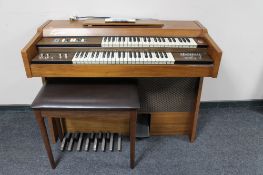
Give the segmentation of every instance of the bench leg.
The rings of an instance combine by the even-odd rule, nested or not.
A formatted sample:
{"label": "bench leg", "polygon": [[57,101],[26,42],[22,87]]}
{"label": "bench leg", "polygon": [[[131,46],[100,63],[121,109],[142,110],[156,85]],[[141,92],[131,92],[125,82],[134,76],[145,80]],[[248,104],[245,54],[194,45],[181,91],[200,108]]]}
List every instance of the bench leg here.
{"label": "bench leg", "polygon": [[136,134],[136,129],[137,115],[137,111],[131,111],[130,114],[130,123],[129,121],[130,129],[130,167],[132,170],[135,166],[135,150]]}
{"label": "bench leg", "polygon": [[52,151],[48,137],[47,131],[46,128],[44,121],[44,118],[42,116],[40,111],[36,110],[33,112],[35,113],[35,117],[39,126],[42,138],[47,152],[50,163],[52,168],[55,169],[56,166],[52,152]]}

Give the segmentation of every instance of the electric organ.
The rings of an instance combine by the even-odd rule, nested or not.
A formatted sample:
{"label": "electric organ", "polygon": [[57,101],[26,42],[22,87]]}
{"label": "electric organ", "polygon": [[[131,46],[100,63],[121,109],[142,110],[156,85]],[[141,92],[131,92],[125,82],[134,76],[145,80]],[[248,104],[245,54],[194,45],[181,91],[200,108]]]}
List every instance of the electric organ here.
{"label": "electric organ", "polygon": [[[48,21],[38,28],[36,34],[22,50],[22,56],[27,77],[41,77],[44,82],[51,79],[55,81],[60,81],[70,79],[81,79],[87,81],[120,81],[132,80],[137,83],[140,97],[141,109],[138,111],[141,116],[146,115],[150,117],[149,124],[149,135],[172,135],[181,134],[188,135],[193,143],[196,136],[196,132],[203,79],[205,77],[211,77],[216,78],[218,74],[222,52],[209,35],[207,29],[201,25],[198,21],[177,21],[155,20],[138,20],[134,23],[106,23],[101,19],[72,21],[64,20],[52,20]],[[119,122],[111,122],[108,117],[103,125],[99,125],[94,117],[93,121],[85,120],[74,120],[64,119],[60,123],[64,131],[69,132],[90,132],[94,130],[104,131],[105,129],[127,135],[128,131],[127,119]],[[57,136],[56,129],[56,124],[50,119],[49,124],[54,142]]]}

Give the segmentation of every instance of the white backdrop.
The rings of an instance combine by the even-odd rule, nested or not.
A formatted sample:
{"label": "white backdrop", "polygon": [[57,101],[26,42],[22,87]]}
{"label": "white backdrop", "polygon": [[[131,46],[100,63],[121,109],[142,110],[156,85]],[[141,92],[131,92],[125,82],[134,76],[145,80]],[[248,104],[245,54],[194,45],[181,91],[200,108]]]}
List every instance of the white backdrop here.
{"label": "white backdrop", "polygon": [[0,104],[29,104],[41,86],[41,82],[40,78],[26,78],[20,53],[21,49],[35,33],[38,26],[49,19],[66,19],[71,15],[87,15],[102,16],[123,17],[146,18],[172,19],[183,20],[199,20],[204,26],[208,28],[210,34],[223,51],[223,57],[219,74],[217,79],[205,78],[202,97],[202,101],[237,100],[263,99],[263,56],[262,52],[263,46],[263,0],[241,0],[237,1],[223,0],[216,1],[206,0],[131,0],[98,0],[94,1],[82,0],[77,1],[69,0],[47,0],[43,1],[33,0],[0,0],[0,13],[1,17],[0,26]]}

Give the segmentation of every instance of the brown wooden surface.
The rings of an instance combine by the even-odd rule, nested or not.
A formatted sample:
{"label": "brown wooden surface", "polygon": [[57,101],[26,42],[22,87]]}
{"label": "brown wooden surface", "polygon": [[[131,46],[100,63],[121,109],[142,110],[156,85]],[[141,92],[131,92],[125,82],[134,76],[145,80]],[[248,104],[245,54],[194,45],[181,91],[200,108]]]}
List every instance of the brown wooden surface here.
{"label": "brown wooden surface", "polygon": [[48,118],[48,127],[50,131],[51,139],[51,140],[54,145],[57,141],[58,137],[58,130],[57,125],[54,118]]}
{"label": "brown wooden surface", "polygon": [[197,88],[198,93],[197,91],[197,96],[195,102],[195,107],[194,114],[192,120],[191,126],[190,141],[193,142],[195,141],[196,137],[196,133],[198,121],[199,112],[200,104],[201,95],[203,82],[203,78],[200,78],[199,81],[198,90]]}
{"label": "brown wooden surface", "polygon": [[130,133],[130,168],[132,168],[132,170],[135,166],[135,150],[136,134],[136,128],[137,118],[137,114],[136,110],[132,111],[131,110],[130,115],[129,127]]}
{"label": "brown wooden surface", "polygon": [[37,29],[37,33],[34,36],[26,45],[21,51],[21,53],[23,60],[24,66],[26,73],[26,74],[28,78],[32,77],[31,71],[30,68],[30,62],[33,57],[37,55],[38,51],[37,50],[36,44],[41,40],[43,35],[42,34],[43,29],[46,25],[50,23],[51,21],[49,20],[44,23]]}
{"label": "brown wooden surface", "polygon": [[50,163],[52,168],[55,169],[56,165],[52,152],[52,151],[48,137],[48,136],[45,124],[44,119],[41,115],[41,112],[37,110],[34,111],[35,117],[39,126],[41,135],[47,152],[49,160]]}
{"label": "brown wooden surface", "polygon": [[38,32],[29,42],[22,50],[21,52],[24,64],[24,69],[25,67],[26,74],[28,78],[32,77],[30,66],[30,62],[32,58],[33,59],[37,54],[38,53],[36,45],[41,39],[42,37],[42,33],[40,32]]}
{"label": "brown wooden surface", "polygon": [[31,64],[32,75],[35,77],[201,77],[212,76],[213,69],[213,65],[84,65],[74,64],[76,65],[68,64]]}
{"label": "brown wooden surface", "polygon": [[193,113],[191,112],[154,112],[150,114],[152,115],[151,116],[150,135],[170,135],[185,134],[189,134],[192,122],[193,117]]}
{"label": "brown wooden surface", "polygon": [[[185,36],[194,37],[203,35],[203,29],[194,21],[167,21],[162,20],[158,21],[164,24],[164,26],[160,28],[151,28],[147,27],[147,28],[140,27],[136,28],[114,27],[108,27],[100,28],[96,27],[88,28],[83,27],[83,21],[79,21],[57,20],[52,20],[43,30],[44,36],[66,36],[64,35],[73,36],[77,36],[79,32],[76,32],[76,29],[81,29],[86,36],[176,36],[174,35],[181,36]],[[69,28],[66,31],[65,28]]]}
{"label": "brown wooden surface", "polygon": [[208,54],[213,58],[214,62],[214,66],[212,74],[213,79],[214,78],[216,78],[218,74],[221,60],[222,55],[222,51],[209,35],[210,34],[205,34],[204,37],[209,46],[208,49]]}
{"label": "brown wooden surface", "polygon": [[63,133],[60,121],[60,118],[55,118],[55,122],[57,130],[58,135],[60,142],[62,142],[64,135],[64,133]]}
{"label": "brown wooden surface", "polygon": [[72,118],[68,118],[64,119],[64,127],[67,132],[82,132],[86,133],[93,132],[103,132],[120,133],[127,136],[129,135],[129,116],[127,112],[125,115],[118,115],[110,114],[106,116],[105,115],[99,116],[100,115],[95,116],[91,116],[87,118],[78,118],[74,119]]}

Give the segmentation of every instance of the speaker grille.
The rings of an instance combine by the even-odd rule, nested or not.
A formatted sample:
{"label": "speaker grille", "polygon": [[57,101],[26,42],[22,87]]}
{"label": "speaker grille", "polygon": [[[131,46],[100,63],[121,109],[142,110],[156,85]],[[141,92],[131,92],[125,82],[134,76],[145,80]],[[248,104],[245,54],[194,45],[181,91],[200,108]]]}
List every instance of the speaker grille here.
{"label": "speaker grille", "polygon": [[195,98],[196,96],[198,84],[198,78],[138,78],[138,85],[140,97],[141,107],[140,112],[186,112],[193,111],[194,109]]}

